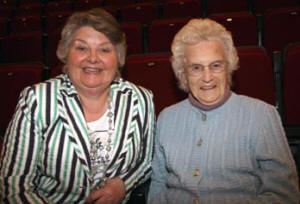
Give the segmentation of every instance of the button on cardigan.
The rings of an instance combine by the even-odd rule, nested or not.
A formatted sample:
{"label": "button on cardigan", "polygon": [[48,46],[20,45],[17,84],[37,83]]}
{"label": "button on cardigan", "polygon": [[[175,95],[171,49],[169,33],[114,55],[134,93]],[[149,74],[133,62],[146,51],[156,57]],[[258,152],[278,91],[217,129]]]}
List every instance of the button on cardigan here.
{"label": "button on cardigan", "polygon": [[[299,196],[298,181],[295,164],[277,111],[273,106],[252,98],[232,93],[229,99],[221,106],[209,111],[205,111],[206,121],[202,121],[202,113],[198,108],[192,105],[188,99],[163,110],[158,119],[155,142],[155,150],[153,162],[153,171],[148,200],[148,204],[191,204],[196,200],[203,204],[238,204],[251,203],[255,204],[276,203],[288,204],[299,202]],[[196,145],[200,139],[204,140],[200,147]],[[200,171],[195,172],[195,168]]]}

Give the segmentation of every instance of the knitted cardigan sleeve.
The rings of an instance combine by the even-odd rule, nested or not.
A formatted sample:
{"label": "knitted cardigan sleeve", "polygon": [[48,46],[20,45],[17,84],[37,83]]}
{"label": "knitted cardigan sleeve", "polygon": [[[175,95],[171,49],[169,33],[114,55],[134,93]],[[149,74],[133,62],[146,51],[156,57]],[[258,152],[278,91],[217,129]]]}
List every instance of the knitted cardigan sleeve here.
{"label": "knitted cardigan sleeve", "polygon": [[299,193],[298,180],[295,163],[291,154],[287,140],[284,132],[279,115],[274,106],[268,106],[268,108],[260,110],[261,111],[260,115],[262,118],[259,133],[255,139],[253,145],[255,162],[260,183],[258,184],[257,199],[256,203],[298,203],[300,198]]}

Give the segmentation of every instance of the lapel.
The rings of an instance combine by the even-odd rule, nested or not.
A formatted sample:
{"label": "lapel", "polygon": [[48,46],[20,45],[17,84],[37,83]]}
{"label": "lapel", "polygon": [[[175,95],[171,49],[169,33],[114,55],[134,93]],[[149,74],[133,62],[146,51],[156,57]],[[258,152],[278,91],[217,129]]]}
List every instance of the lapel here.
{"label": "lapel", "polygon": [[[63,120],[63,124],[66,130],[65,139],[70,145],[72,150],[77,156],[79,161],[82,165],[84,171],[89,179],[90,173],[90,162],[89,153],[90,147],[89,145],[90,141],[82,107],[79,100],[78,94],[68,76],[65,74],[59,91],[60,93],[58,98],[61,102],[58,108],[60,116]],[[123,145],[126,145],[126,134],[129,122],[128,120],[133,113],[132,106],[133,102],[132,97],[132,88],[126,85],[123,79],[114,80],[111,85],[110,92],[112,99],[114,114],[114,126],[115,130],[114,143],[115,147],[111,164],[107,173],[110,174],[113,169],[109,169],[116,161],[121,156],[121,152],[123,148]]]}
{"label": "lapel", "polygon": [[63,81],[59,90],[60,94],[57,94],[62,98],[58,98],[61,102],[59,106],[59,114],[63,120],[63,124],[66,131],[65,138],[66,143],[71,146],[71,151],[76,155],[79,161],[82,165],[84,171],[88,177],[90,173],[89,166],[90,168],[89,150],[90,146],[89,145],[89,138],[85,120],[83,110],[80,103],[78,95],[75,89],[68,76],[66,73],[63,77]]}
{"label": "lapel", "polygon": [[133,105],[132,88],[126,84],[122,78],[113,81],[110,88],[110,94],[111,94],[114,113],[114,137],[113,141],[114,149],[113,155],[114,155],[108,168],[108,173],[107,171],[108,176],[114,172],[114,174],[119,174],[123,165],[118,165],[126,160],[121,152],[128,148],[124,146],[128,145],[127,143],[127,138],[130,126],[130,119],[133,113]]}

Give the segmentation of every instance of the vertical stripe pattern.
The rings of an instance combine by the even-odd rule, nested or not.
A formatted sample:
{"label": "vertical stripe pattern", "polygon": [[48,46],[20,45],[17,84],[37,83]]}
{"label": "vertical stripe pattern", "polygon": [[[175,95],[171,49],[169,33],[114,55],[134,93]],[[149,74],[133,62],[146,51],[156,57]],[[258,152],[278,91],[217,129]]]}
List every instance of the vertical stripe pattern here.
{"label": "vertical stripe pattern", "polygon": [[[24,89],[22,93],[13,118],[8,127],[5,137],[3,147],[4,151],[0,161],[0,196],[3,202],[10,203],[83,203],[90,192],[89,178],[90,174],[89,141],[84,114],[76,91],[67,75],[61,75],[55,78]],[[115,134],[114,139],[114,153],[107,174],[110,178],[118,176],[124,181],[128,197],[132,189],[149,178],[151,171],[151,162],[153,151],[153,138],[155,122],[154,110],[151,91],[138,87],[120,78],[112,83],[110,93],[112,97],[114,113]]]}

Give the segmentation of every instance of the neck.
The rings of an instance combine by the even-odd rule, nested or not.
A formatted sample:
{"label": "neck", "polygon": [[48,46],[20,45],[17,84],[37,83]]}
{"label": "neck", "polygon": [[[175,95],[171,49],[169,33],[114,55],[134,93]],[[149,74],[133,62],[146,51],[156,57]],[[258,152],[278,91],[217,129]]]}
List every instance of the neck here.
{"label": "neck", "polygon": [[107,109],[109,100],[109,89],[101,93],[97,93],[96,95],[83,94],[79,94],[80,99],[83,109],[86,121],[89,122],[90,122],[94,121],[98,119],[104,114]]}
{"label": "neck", "polygon": [[189,100],[192,105],[204,111],[208,111],[214,109],[223,105],[228,99],[231,95],[231,91],[230,91],[229,87],[227,87],[224,96],[218,103],[211,105],[206,105],[198,101],[192,94],[193,93],[189,93]]}

